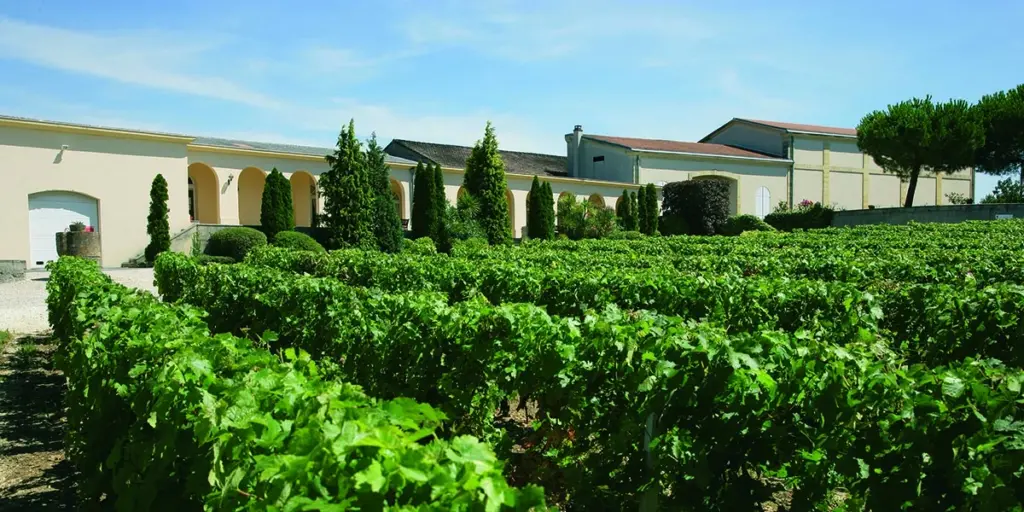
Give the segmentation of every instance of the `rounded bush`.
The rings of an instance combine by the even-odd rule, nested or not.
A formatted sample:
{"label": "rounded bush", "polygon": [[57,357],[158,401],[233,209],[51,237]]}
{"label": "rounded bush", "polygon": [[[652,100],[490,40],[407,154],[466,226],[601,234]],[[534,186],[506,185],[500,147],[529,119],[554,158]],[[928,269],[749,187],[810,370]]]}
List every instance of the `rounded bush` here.
{"label": "rounded bush", "polygon": [[268,245],[266,235],[257,229],[246,227],[231,227],[212,233],[206,248],[206,254],[213,256],[227,256],[232,258],[236,261],[242,261],[247,253],[255,248]]}
{"label": "rounded bush", "polygon": [[433,255],[437,254],[436,246],[431,238],[427,237],[422,237],[414,240],[410,240],[406,239],[404,245],[404,252],[417,255]]}
{"label": "rounded bush", "polygon": [[326,252],[325,248],[312,237],[304,233],[293,231],[282,231],[277,234],[273,241],[274,246],[296,250],[320,252]]}
{"label": "rounded bush", "polygon": [[730,217],[720,229],[720,234],[731,236],[738,236],[744,232],[757,231],[776,231],[773,227],[757,217],[752,215],[742,215]]}
{"label": "rounded bush", "polygon": [[605,237],[604,238],[608,240],[638,240],[643,238],[646,236],[638,231],[617,230],[612,232]]}

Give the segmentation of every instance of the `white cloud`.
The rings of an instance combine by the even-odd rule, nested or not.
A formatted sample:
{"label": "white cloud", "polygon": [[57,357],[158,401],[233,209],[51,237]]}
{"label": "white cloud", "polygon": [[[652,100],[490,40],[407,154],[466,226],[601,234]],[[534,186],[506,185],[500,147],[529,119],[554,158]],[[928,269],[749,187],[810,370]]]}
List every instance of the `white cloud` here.
{"label": "white cloud", "polygon": [[189,64],[211,50],[216,45],[209,42],[197,42],[194,37],[150,31],[122,34],[105,34],[74,31],[0,18],[0,58],[19,60],[46,67],[100,77],[120,82],[235,102],[263,108],[277,108],[282,105],[279,101],[223,78],[187,71]]}

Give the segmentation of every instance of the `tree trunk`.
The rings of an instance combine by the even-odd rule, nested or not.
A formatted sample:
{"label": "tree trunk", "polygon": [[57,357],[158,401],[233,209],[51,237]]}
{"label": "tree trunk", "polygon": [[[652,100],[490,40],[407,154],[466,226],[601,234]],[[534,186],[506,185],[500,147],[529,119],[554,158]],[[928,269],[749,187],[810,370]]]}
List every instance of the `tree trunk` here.
{"label": "tree trunk", "polygon": [[920,172],[920,169],[916,169],[912,171],[912,172],[907,190],[906,198],[905,200],[904,207],[909,207],[913,206],[913,201],[917,185]]}

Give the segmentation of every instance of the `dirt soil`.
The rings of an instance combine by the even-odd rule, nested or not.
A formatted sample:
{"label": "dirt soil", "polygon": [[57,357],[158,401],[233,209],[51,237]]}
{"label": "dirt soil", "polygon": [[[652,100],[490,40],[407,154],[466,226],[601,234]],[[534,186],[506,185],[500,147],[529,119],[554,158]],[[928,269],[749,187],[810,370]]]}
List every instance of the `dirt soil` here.
{"label": "dirt soil", "polygon": [[62,374],[53,368],[52,357],[55,348],[46,336],[22,336],[7,342],[0,353],[0,511],[74,510],[73,471],[69,462],[65,460],[63,449],[65,424],[64,409],[64,382]]}

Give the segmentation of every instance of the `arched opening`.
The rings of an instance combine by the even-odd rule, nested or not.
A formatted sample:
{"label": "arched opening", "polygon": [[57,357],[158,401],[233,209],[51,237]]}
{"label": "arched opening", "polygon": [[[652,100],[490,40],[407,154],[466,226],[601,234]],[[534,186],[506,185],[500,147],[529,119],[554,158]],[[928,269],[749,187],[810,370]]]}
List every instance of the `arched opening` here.
{"label": "arched opening", "polygon": [[67,191],[45,191],[28,195],[29,214],[30,252],[29,267],[39,267],[58,258],[55,234],[66,231],[71,224],[79,222],[100,232],[97,198],[80,193]]}
{"label": "arched opening", "polygon": [[219,199],[220,195],[219,188],[219,181],[215,171],[207,165],[202,163],[193,163],[188,166],[189,194],[189,214],[192,222],[215,224],[220,224]]}
{"label": "arched opening", "polygon": [[254,226],[260,224],[262,195],[265,183],[265,174],[261,169],[253,167],[246,167],[240,174],[238,180],[238,192],[239,224],[244,225]]}
{"label": "arched opening", "polygon": [[717,175],[703,175],[690,178],[696,180],[719,180],[728,184],[729,190],[729,215],[732,216],[737,215],[739,210],[738,193],[738,184],[736,179],[725,176]]}
{"label": "arched opening", "polygon": [[606,206],[604,199],[599,193],[594,193],[589,196],[588,200],[592,205],[604,208]]}
{"label": "arched opening", "polygon": [[400,219],[407,219],[404,208],[404,194],[400,183],[396,180],[392,178],[389,178],[389,182],[390,190],[394,199],[396,209]]}
{"label": "arched opening", "polygon": [[555,214],[556,212],[556,225],[559,224],[559,217],[566,212],[562,211],[567,207],[570,207],[575,204],[575,196],[571,193],[567,191],[563,191],[558,195],[558,199],[556,203]]}
{"label": "arched opening", "polygon": [[516,225],[515,218],[514,197],[510,189],[506,188],[505,194],[506,198],[510,229],[511,227],[514,236],[515,233],[515,227]]}
{"label": "arched opening", "polygon": [[464,186],[460,186],[457,192],[457,200],[461,198],[466,194],[468,193]]}
{"label": "arched opening", "polygon": [[305,171],[297,171],[291,174],[290,180],[295,226],[300,227],[311,227],[313,224],[313,219],[317,212],[317,201],[318,195],[316,182],[313,176],[309,173]]}

